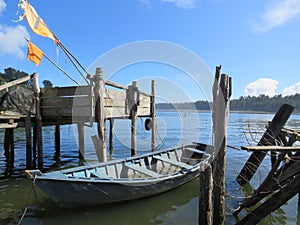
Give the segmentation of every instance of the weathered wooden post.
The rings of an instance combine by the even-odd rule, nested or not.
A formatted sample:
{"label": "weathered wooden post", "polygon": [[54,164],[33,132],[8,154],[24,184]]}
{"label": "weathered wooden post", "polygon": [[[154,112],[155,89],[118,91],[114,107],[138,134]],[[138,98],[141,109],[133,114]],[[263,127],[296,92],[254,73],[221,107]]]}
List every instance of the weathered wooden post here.
{"label": "weathered wooden post", "polygon": [[10,169],[14,167],[14,128],[6,128],[5,131],[4,143],[5,155],[7,157],[8,161],[8,166]]}
{"label": "weathered wooden post", "polygon": [[105,87],[104,86],[105,82],[104,81],[104,77],[102,68],[96,68],[96,75],[94,76],[95,88],[94,92],[95,92],[96,101],[95,114],[96,120],[98,124],[98,137],[93,135],[92,139],[94,143],[96,151],[98,158],[99,161],[103,161],[103,162],[107,161],[106,150],[106,140],[105,127],[106,118],[104,104]]}
{"label": "weathered wooden post", "polygon": [[109,145],[110,155],[112,155],[113,151],[113,146],[114,130],[114,119],[112,118],[109,119],[110,124],[109,137]]}
{"label": "weathered wooden post", "polygon": [[137,82],[135,81],[133,81],[131,86],[129,86],[127,91],[128,105],[130,111],[131,127],[131,156],[137,155],[136,154],[136,128],[137,112],[139,101],[139,96],[137,86]]}
{"label": "weathered wooden post", "polygon": [[31,123],[31,117],[30,113],[26,116],[25,120],[25,124],[26,142],[26,167],[27,169],[31,169],[32,167],[32,140]]}
{"label": "weathered wooden post", "polygon": [[156,142],[156,108],[155,103],[156,105],[155,98],[155,82],[156,81],[152,80],[151,87],[151,116],[152,122],[151,139],[151,148],[153,152],[155,150]]}
{"label": "weathered wooden post", "polygon": [[199,225],[211,225],[212,223],[212,215],[213,211],[212,206],[212,194],[213,186],[212,169],[210,164],[208,163],[203,163],[205,164],[201,164],[200,173],[200,182],[199,203],[199,214],[198,219]]}
{"label": "weathered wooden post", "polygon": [[38,74],[34,72],[33,79],[34,92],[36,107],[36,130],[35,128],[37,141],[38,151],[38,168],[43,168],[43,152],[42,133],[42,119],[40,103],[40,88],[38,82]]}
{"label": "weathered wooden post", "polygon": [[79,153],[79,158],[82,159],[84,158],[85,154],[84,133],[84,125],[82,123],[78,123],[77,125],[78,135],[78,141],[79,151],[78,149]]}
{"label": "weathered wooden post", "polygon": [[213,224],[217,225],[225,223],[225,204],[226,196],[225,198],[226,190],[225,184],[226,166],[226,149],[227,129],[229,109],[229,101],[232,93],[231,88],[231,77],[222,73],[220,82],[218,82],[221,66],[216,68],[216,76],[215,81],[218,85],[213,86],[218,90],[213,90],[214,98],[214,110],[213,114],[214,118],[213,120],[214,124],[213,126],[215,153],[215,157],[213,163],[213,175],[214,179],[213,192]]}
{"label": "weathered wooden post", "polygon": [[55,125],[55,156],[58,158],[60,155],[60,125]]}

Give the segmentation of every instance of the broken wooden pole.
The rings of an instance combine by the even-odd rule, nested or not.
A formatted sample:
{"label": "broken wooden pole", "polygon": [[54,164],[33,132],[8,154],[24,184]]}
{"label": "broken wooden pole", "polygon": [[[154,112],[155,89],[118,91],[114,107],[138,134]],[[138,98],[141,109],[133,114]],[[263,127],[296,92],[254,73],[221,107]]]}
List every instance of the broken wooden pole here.
{"label": "broken wooden pole", "polygon": [[200,171],[201,169],[200,176],[200,182],[199,203],[199,210],[198,221],[199,225],[211,225],[212,223],[212,212],[213,214],[212,199],[213,182],[212,173],[212,168],[210,164],[208,163],[202,163],[201,166]]}
{"label": "broken wooden pole", "polygon": [[156,146],[156,108],[155,103],[156,105],[155,96],[155,82],[156,81],[152,80],[151,85],[151,116],[152,122],[151,120],[152,125],[151,136],[151,150],[154,151]]}
{"label": "broken wooden pole", "polygon": [[[226,149],[227,129],[229,110],[229,101],[232,93],[231,88],[231,79],[227,74],[222,74],[219,85],[213,87],[218,89],[213,91],[214,95],[214,100],[217,104],[215,105],[213,114],[214,118],[213,120],[215,124],[213,125],[214,129],[214,133],[215,157],[213,163],[213,175],[214,179],[213,192],[213,213],[213,224],[217,225],[224,224],[225,220],[225,211],[226,189],[225,185],[226,163]],[[220,77],[217,73],[215,81],[218,82],[217,78]],[[217,67],[216,73],[220,72],[220,68]]]}
{"label": "broken wooden pole", "polygon": [[28,114],[25,119],[25,124],[26,142],[26,167],[27,169],[31,169],[32,167],[32,140],[31,123],[31,116],[32,115]]}
{"label": "broken wooden pole", "polygon": [[[275,115],[270,125],[259,142],[258,145],[260,146],[275,145],[275,140],[279,134],[280,134],[281,130],[289,118],[292,113],[294,109],[295,108],[287,104],[283,104]],[[237,178],[238,184],[243,185],[249,182],[252,178],[256,172],[266,155],[266,152],[253,152],[242,169]]]}
{"label": "broken wooden pole", "polygon": [[106,118],[104,104],[105,89],[104,84],[105,84],[103,71],[102,68],[96,68],[96,73],[94,77],[95,87],[96,106],[95,109],[96,122],[98,123],[98,138],[100,139],[93,143],[98,143],[95,151],[99,151],[101,152],[96,154],[98,155],[102,155],[103,157],[103,161],[104,163],[107,159],[106,154],[106,134],[105,130],[106,124]]}

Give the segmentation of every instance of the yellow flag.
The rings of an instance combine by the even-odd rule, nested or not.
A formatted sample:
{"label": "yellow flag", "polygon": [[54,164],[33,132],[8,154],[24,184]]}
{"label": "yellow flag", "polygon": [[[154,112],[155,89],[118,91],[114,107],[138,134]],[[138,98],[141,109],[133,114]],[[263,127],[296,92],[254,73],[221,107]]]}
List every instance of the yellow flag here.
{"label": "yellow flag", "polygon": [[27,59],[33,62],[38,66],[40,65],[42,59],[43,53],[38,47],[31,42],[28,42],[28,50]]}
{"label": "yellow flag", "polygon": [[42,36],[52,39],[56,44],[58,41],[54,35],[47,26],[45,22],[43,20],[37,13],[35,9],[29,4],[27,0],[26,1],[26,6],[24,15],[30,27],[33,31],[35,33]]}

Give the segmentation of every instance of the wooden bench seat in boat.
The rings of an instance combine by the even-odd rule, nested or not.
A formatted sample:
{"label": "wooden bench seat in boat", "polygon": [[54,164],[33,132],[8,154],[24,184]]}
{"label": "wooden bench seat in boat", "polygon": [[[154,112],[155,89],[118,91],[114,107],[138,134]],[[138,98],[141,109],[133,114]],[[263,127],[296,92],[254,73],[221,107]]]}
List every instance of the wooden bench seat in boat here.
{"label": "wooden bench seat in boat", "polygon": [[143,167],[141,167],[135,164],[130,162],[126,162],[124,165],[129,168],[133,170],[138,171],[138,172],[151,177],[157,177],[161,175],[151,170],[147,169]]}
{"label": "wooden bench seat in boat", "polygon": [[172,160],[168,158],[163,157],[158,155],[156,155],[152,157],[158,160],[163,161],[175,166],[187,169],[190,169],[194,167],[192,166],[182,162]]}

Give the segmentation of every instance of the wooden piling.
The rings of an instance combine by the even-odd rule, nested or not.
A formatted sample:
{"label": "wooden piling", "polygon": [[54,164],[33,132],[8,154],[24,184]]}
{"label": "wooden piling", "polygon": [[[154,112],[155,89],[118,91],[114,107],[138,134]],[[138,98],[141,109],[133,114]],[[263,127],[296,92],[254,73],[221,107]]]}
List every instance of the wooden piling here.
{"label": "wooden piling", "polygon": [[152,80],[151,85],[151,117],[152,121],[151,138],[151,147],[152,151],[154,151],[156,146],[156,108],[155,103],[156,105],[155,96],[155,82],[156,81]]}
{"label": "wooden piling", "polygon": [[14,157],[15,153],[14,152],[14,129],[12,128],[6,128],[5,131],[4,144],[5,154],[7,158],[8,164],[8,166],[10,169],[14,167]]}
{"label": "wooden piling", "polygon": [[38,82],[38,75],[36,72],[33,76],[34,95],[36,107],[36,127],[35,132],[36,130],[36,135],[35,135],[37,140],[36,143],[37,143],[38,157],[38,168],[42,169],[43,167],[43,154],[42,127],[42,122],[41,107],[40,88]]}
{"label": "wooden piling", "polygon": [[[275,140],[279,134],[280,134],[281,130],[289,118],[292,113],[294,109],[295,108],[287,104],[283,104],[280,108],[274,117],[270,125],[267,129],[260,141],[259,140],[258,146],[276,145],[275,144]],[[262,162],[266,155],[266,152],[253,152],[242,169],[237,178],[238,184],[243,185],[250,181],[256,172],[259,166]]]}
{"label": "wooden piling", "polygon": [[82,123],[78,123],[77,125],[78,135],[78,147],[79,157],[80,159],[84,159],[85,153],[85,143],[84,136],[85,134],[84,129],[84,125]]}
{"label": "wooden piling", "polygon": [[110,126],[109,135],[109,145],[110,155],[112,155],[113,151],[113,147],[114,131],[114,119],[112,118],[110,119],[109,120],[110,125],[109,128]]}
{"label": "wooden piling", "polygon": [[26,167],[27,169],[31,169],[32,167],[32,140],[31,123],[31,116],[32,115],[28,114],[25,119],[25,124],[26,142]]}
{"label": "wooden piling", "polygon": [[137,82],[135,81],[133,81],[131,86],[128,87],[127,97],[128,99],[128,104],[130,112],[131,126],[131,156],[137,155],[136,154],[136,127],[137,113],[137,109],[139,100],[139,96],[137,86]]}
{"label": "wooden piling", "polygon": [[95,141],[94,142],[95,138],[93,139],[94,143],[98,143],[96,149],[96,151],[100,151],[101,152],[96,155],[102,155],[103,157],[103,162],[107,161],[106,152],[106,145],[105,122],[105,118],[104,99],[105,91],[104,84],[105,84],[103,71],[102,68],[96,68],[96,74],[94,78],[95,86],[95,95],[97,100],[96,104],[95,111],[96,120],[98,124],[98,136],[99,140]]}
{"label": "wooden piling", "polygon": [[[214,118],[213,120],[215,124],[213,125],[214,129],[213,131],[214,135],[215,149],[215,157],[213,163],[213,175],[214,179],[213,192],[213,224],[217,225],[224,224],[225,220],[225,204],[226,196],[225,198],[226,190],[225,184],[226,164],[226,149],[227,129],[229,109],[229,100],[231,96],[231,79],[227,74],[222,74],[220,80],[219,85],[213,87],[218,89],[213,91],[214,95],[214,104],[216,103],[213,114]],[[220,67],[216,70],[218,74],[220,71]],[[219,76],[217,73],[216,78],[216,83]]]}
{"label": "wooden piling", "polygon": [[213,182],[212,173],[212,168],[210,164],[208,163],[203,163],[205,164],[201,164],[200,181],[199,203],[199,212],[198,221],[199,225],[211,225],[212,223],[212,212],[213,214],[212,199]]}
{"label": "wooden piling", "polygon": [[60,134],[60,125],[55,125],[55,153],[56,157],[59,157],[60,155],[60,147],[61,149],[60,142],[61,137]]}

